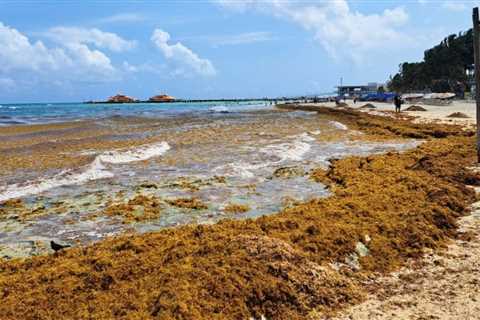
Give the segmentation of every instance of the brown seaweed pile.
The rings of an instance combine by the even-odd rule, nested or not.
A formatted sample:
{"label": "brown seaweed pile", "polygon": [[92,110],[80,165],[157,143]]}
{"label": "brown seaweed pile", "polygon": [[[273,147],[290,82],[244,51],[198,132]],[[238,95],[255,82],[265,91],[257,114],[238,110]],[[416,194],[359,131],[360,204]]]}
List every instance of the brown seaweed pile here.
{"label": "brown seaweed pile", "polygon": [[124,203],[112,204],[105,209],[103,213],[108,216],[117,216],[122,217],[124,223],[138,222],[156,219],[161,215],[162,209],[162,205],[159,199],[153,196],[149,197],[142,195],[138,195]]}
{"label": "brown seaweed pile", "polygon": [[41,215],[45,214],[45,206],[41,204],[33,206],[28,206],[20,199],[11,199],[1,202],[0,203],[0,220],[7,218],[12,217],[17,220],[26,221],[32,217]]}
{"label": "brown seaweed pile", "polygon": [[[334,161],[328,170],[314,170],[311,177],[327,184],[333,193],[331,197],[298,204],[280,213],[251,220],[222,221],[214,225],[193,225],[146,234],[123,236],[107,240],[85,247],[73,248],[51,256],[34,257],[30,259],[0,262],[0,319],[44,319],[63,318],[118,319],[242,319],[266,317],[270,319],[307,319],[331,312],[361,300],[363,295],[359,276],[394,270],[409,258],[420,256],[425,248],[440,248],[457,235],[455,218],[467,213],[467,206],[475,200],[475,194],[465,184],[479,184],[480,176],[467,170],[476,160],[475,143],[472,134],[454,126],[413,124],[406,120],[382,118],[348,110],[321,109],[317,111],[375,136],[424,138],[430,140],[413,151],[364,157],[352,157]],[[364,252],[356,258],[361,271],[353,272],[346,263],[359,248]],[[332,262],[340,271],[331,267]]]}
{"label": "brown seaweed pile", "polygon": [[413,105],[405,109],[407,111],[427,111],[426,109],[421,106],[415,105]]}
{"label": "brown seaweed pile", "polygon": [[360,109],[376,109],[376,108],[373,104],[369,103],[368,103],[360,107],[358,108]]}
{"label": "brown seaweed pile", "polygon": [[208,205],[207,205],[199,199],[194,197],[190,197],[192,198],[179,198],[171,200],[166,200],[166,202],[172,206],[179,207],[177,208],[182,208],[196,210],[201,210],[208,209]]}
{"label": "brown seaweed pile", "polygon": [[[311,106],[304,108],[304,105],[292,110],[300,110],[315,111],[320,114],[327,115],[352,127],[379,138],[390,139],[394,136],[405,138],[423,139],[442,138],[450,136],[474,136],[474,131],[466,131],[459,125],[421,124],[412,123],[413,117],[404,116],[392,113],[392,119],[387,119],[382,116],[373,115],[365,113],[360,113],[354,110],[348,109],[341,110],[332,108],[317,106]],[[277,107],[284,108],[282,105]]]}
{"label": "brown seaweed pile", "polygon": [[469,118],[469,116],[461,112],[455,112],[451,114],[446,117],[453,118]]}
{"label": "brown seaweed pile", "polygon": [[224,208],[224,212],[228,213],[237,214],[244,213],[250,210],[250,208],[248,205],[242,204],[230,203]]}

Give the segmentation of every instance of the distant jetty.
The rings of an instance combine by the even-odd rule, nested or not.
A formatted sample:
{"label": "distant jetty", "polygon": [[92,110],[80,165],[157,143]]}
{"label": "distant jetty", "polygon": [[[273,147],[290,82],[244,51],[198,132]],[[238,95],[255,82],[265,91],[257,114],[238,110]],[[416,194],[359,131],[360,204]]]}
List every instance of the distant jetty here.
{"label": "distant jetty", "polygon": [[147,100],[140,100],[120,93],[110,97],[104,101],[87,101],[84,103],[91,104],[112,104],[135,103],[163,103],[182,102],[182,100],[179,100],[169,95],[165,94],[156,95],[151,97]]}
{"label": "distant jetty", "polygon": [[118,94],[111,97],[104,101],[89,101],[83,102],[89,104],[111,104],[134,103],[195,103],[218,102],[230,102],[234,103],[243,102],[265,101],[275,103],[287,103],[310,102],[324,102],[332,100],[332,97],[288,97],[266,98],[268,97],[260,98],[244,98],[222,99],[224,98],[216,99],[177,99],[174,97],[166,94],[162,94],[151,97],[147,100],[139,100],[122,94]]}

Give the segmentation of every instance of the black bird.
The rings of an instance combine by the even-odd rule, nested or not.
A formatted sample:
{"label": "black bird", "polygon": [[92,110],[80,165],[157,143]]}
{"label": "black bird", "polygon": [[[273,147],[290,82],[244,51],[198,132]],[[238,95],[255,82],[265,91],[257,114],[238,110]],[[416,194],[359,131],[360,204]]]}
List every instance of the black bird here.
{"label": "black bird", "polygon": [[72,246],[70,245],[62,245],[57,243],[53,241],[50,241],[50,245],[52,249],[56,252],[60,251],[61,250],[67,248]]}

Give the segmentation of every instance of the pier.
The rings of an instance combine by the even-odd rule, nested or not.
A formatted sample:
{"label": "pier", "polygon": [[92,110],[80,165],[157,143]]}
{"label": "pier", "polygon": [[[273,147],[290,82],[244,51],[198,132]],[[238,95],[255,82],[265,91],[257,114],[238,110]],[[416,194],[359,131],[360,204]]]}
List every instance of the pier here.
{"label": "pier", "polygon": [[280,98],[247,98],[225,99],[177,99],[169,101],[159,101],[141,100],[137,100],[129,102],[107,101],[87,101],[83,103],[90,104],[115,104],[130,103],[132,104],[137,103],[169,103],[217,103],[221,102],[226,103],[253,102],[271,102],[274,104],[302,103],[313,102],[326,102],[334,98],[320,97],[295,97],[289,98],[284,97]]}

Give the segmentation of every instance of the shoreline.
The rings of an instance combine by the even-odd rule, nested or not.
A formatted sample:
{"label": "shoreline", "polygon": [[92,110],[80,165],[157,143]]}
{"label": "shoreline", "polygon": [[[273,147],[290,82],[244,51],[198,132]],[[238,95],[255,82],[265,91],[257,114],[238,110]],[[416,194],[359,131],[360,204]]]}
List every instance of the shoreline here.
{"label": "shoreline", "polygon": [[[426,139],[424,144],[410,151],[363,157],[351,157],[334,161],[328,170],[317,169],[311,177],[328,185],[334,196],[297,205],[280,213],[251,220],[220,222],[211,226],[193,225],[141,235],[128,235],[102,241],[91,246],[71,249],[54,256],[37,257],[23,261],[0,261],[0,287],[9,288],[3,295],[5,303],[0,306],[0,315],[10,318],[47,315],[53,309],[71,317],[87,307],[91,316],[99,318],[115,316],[209,318],[216,316],[230,318],[265,317],[279,319],[313,319],[322,314],[331,314],[364,299],[362,279],[398,269],[411,257],[420,257],[426,248],[441,248],[457,235],[455,221],[475,199],[475,194],[464,186],[465,181],[478,183],[480,177],[464,168],[472,164],[475,155],[472,135],[457,127],[434,124],[416,124],[400,119],[392,119],[345,110],[318,108],[318,112],[326,114],[377,139],[399,137]],[[29,283],[21,283],[22,277],[30,277]],[[63,286],[66,282],[75,284],[70,288]],[[36,301],[39,305],[35,307],[27,301]],[[50,274],[54,270],[59,276]]]}
{"label": "shoreline", "polygon": [[[448,124],[461,125],[468,129],[473,129],[476,121],[476,106],[474,101],[460,100],[453,100],[451,104],[441,106],[429,105],[420,103],[408,103],[402,104],[401,111],[399,114],[395,115],[393,104],[384,102],[366,102],[358,101],[355,105],[352,101],[348,101],[347,105],[349,108],[374,115],[405,117],[411,118],[416,123],[428,123]],[[298,104],[298,106],[312,107],[323,106],[334,108],[336,108],[335,103],[328,102],[326,103],[316,103]],[[456,112],[460,112],[466,115],[466,118],[447,117],[451,114]],[[413,106],[420,106],[426,111],[407,111],[406,109]],[[366,105],[370,105],[370,107],[365,107]]]}

